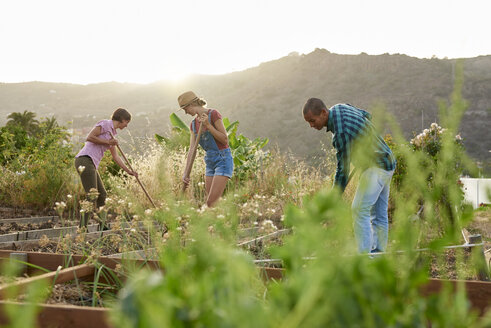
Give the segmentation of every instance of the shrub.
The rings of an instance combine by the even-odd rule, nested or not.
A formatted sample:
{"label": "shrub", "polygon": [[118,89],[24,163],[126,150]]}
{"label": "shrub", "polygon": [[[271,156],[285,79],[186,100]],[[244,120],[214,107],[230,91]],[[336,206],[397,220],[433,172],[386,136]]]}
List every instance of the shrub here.
{"label": "shrub", "polygon": [[73,178],[74,170],[72,170],[73,160],[72,148],[69,142],[69,135],[66,128],[53,124],[53,120],[46,120],[39,123],[34,136],[30,136],[20,125],[11,124],[2,128],[2,160],[4,175],[2,179],[0,202],[12,206],[34,207],[46,209],[51,207],[56,199],[73,191]]}

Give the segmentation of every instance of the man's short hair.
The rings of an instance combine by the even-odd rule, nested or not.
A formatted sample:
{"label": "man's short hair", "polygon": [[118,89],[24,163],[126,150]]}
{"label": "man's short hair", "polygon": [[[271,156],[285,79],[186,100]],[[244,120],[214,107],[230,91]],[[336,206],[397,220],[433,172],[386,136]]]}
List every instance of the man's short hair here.
{"label": "man's short hair", "polygon": [[327,110],[326,106],[321,99],[315,98],[311,98],[309,99],[308,99],[303,108],[303,115],[308,114],[306,113],[311,112],[316,116],[320,115],[320,114],[323,110]]}

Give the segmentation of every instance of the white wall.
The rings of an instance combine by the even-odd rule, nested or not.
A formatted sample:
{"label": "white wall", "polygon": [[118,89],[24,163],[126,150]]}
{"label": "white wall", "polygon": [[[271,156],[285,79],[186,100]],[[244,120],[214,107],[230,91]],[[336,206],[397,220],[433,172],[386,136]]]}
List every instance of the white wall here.
{"label": "white wall", "polygon": [[490,198],[488,196],[491,192],[491,179],[462,178],[459,179],[463,184],[464,196],[465,200],[472,204],[475,209],[482,203],[486,204],[490,204],[491,202]]}

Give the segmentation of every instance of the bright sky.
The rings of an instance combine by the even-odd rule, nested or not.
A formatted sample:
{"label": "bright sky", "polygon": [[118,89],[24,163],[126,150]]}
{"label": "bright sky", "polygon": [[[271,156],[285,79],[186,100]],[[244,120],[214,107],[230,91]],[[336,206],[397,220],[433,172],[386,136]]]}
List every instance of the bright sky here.
{"label": "bright sky", "polygon": [[0,82],[46,81],[80,83],[84,84],[111,81],[148,83],[160,80],[180,78],[192,73],[221,74],[244,69],[285,56],[291,52],[308,53],[317,48],[324,48],[334,53],[357,54],[364,52],[369,54],[400,53],[422,58],[431,56],[457,58],[491,54],[490,0],[303,0],[133,0],[0,0]]}

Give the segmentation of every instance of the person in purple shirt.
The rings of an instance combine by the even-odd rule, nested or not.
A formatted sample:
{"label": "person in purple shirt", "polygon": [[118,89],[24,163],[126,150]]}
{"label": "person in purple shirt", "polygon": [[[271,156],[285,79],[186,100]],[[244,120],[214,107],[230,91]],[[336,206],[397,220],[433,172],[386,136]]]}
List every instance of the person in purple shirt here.
{"label": "person in purple shirt", "polygon": [[[82,184],[86,193],[95,188],[98,192],[98,197],[96,201],[97,208],[104,206],[107,193],[97,170],[105,151],[109,149],[114,160],[120,167],[130,175],[135,176],[139,175],[127,167],[119,156],[117,150],[114,146],[118,145],[118,141],[112,137],[117,134],[117,129],[125,129],[131,120],[131,114],[125,109],[119,108],[114,111],[110,120],[102,120],[97,123],[87,136],[85,145],[75,157],[75,166],[81,178]],[[83,215],[79,226],[86,226],[87,223]]]}

